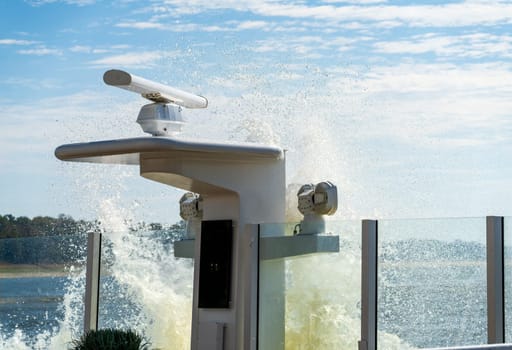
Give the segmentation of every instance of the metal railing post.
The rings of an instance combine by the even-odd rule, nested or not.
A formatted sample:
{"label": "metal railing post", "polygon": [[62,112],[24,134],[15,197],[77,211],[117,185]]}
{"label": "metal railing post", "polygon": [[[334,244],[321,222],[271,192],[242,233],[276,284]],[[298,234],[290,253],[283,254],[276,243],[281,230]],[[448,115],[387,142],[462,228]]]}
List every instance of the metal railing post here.
{"label": "metal railing post", "polygon": [[242,262],[240,268],[242,272],[240,282],[243,286],[242,288],[244,295],[244,300],[243,307],[239,307],[239,312],[243,312],[243,316],[242,336],[243,342],[237,346],[237,348],[249,350],[258,350],[258,298],[259,250],[259,226],[251,224],[246,226],[243,235],[239,238],[243,241],[242,250],[239,252],[249,258]]}
{"label": "metal railing post", "polygon": [[378,239],[378,222],[375,220],[362,220],[362,270],[361,293],[361,339],[358,345],[360,350],[376,350],[377,346],[377,265],[378,253],[377,249]]}
{"label": "metal railing post", "polygon": [[92,330],[96,330],[98,326],[99,289],[101,253],[101,241],[102,235],[98,232],[88,232],[87,255],[86,278],[85,304],[84,325],[84,332],[86,333]]}
{"label": "metal railing post", "polygon": [[504,290],[504,218],[497,216],[488,216],[486,219],[486,238],[487,268],[487,286],[488,344],[505,343]]}

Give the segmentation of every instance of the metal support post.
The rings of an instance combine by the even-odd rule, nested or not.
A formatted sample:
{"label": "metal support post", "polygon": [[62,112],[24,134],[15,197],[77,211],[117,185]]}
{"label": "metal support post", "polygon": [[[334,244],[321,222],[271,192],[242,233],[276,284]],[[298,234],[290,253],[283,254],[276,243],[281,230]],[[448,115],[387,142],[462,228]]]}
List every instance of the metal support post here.
{"label": "metal support post", "polygon": [[504,308],[504,217],[489,216],[486,218],[487,244],[487,286],[488,344],[505,343]]}
{"label": "metal support post", "polygon": [[377,350],[377,263],[378,225],[378,221],[374,220],[362,220],[362,272],[361,295],[361,339],[359,342],[359,350]]}
{"label": "metal support post", "polygon": [[241,319],[244,322],[240,324],[239,337],[243,342],[237,340],[237,348],[248,350],[257,350],[258,346],[258,285],[259,263],[259,228],[257,224],[246,225],[244,231],[240,238],[243,242],[240,253],[248,258],[243,260],[240,268],[241,272],[239,282],[239,289],[243,295],[244,302],[238,311]]}
{"label": "metal support post", "polygon": [[84,323],[84,332],[86,333],[92,330],[96,330],[98,326],[99,289],[101,253],[101,240],[102,236],[101,233],[95,232],[88,232],[87,255],[86,278],[85,306]]}

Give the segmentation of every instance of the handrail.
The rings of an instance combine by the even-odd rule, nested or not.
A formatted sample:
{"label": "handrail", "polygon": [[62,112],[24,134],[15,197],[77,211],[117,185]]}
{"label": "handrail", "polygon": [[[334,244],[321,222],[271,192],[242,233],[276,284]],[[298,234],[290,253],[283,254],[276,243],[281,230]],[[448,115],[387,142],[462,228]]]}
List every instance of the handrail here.
{"label": "handrail", "polygon": [[438,348],[424,349],[427,350],[481,350],[485,349],[490,350],[488,349],[505,350],[512,350],[512,344],[493,344],[489,345],[478,345],[466,346],[454,347]]}

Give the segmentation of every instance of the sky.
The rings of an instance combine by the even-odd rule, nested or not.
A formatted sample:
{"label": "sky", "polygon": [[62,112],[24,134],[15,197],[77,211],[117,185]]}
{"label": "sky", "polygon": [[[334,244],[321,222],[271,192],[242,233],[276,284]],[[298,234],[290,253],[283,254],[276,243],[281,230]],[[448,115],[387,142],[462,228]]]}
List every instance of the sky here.
{"label": "sky", "polygon": [[287,150],[287,182],[299,184],[330,180],[338,186],[340,202],[337,218],[373,218],[459,217],[512,214],[512,152],[512,1],[507,1],[301,0],[118,0],[7,0],[0,3],[0,215],[30,216],[67,214],[77,218],[93,219],[113,205],[137,220],[167,222],[177,221],[180,191],[140,178],[136,167],[67,163],[54,158],[54,149],[62,144],[145,135],[135,122],[139,108],[146,103],[141,97],[104,85],[101,75],[110,68],[120,69],[208,97],[209,107],[205,110],[186,110],[185,136],[234,141],[250,141],[278,145]]}

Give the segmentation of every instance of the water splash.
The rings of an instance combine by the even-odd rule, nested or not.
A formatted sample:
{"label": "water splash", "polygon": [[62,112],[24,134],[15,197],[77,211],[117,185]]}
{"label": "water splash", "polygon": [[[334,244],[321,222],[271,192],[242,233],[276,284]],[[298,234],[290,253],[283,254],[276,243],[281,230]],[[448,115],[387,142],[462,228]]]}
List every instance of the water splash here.
{"label": "water splash", "polygon": [[2,326],[0,323],[0,349],[13,350],[23,350],[27,349],[36,350],[60,350],[68,348],[72,340],[79,336],[83,327],[83,295],[85,288],[85,269],[70,266],[67,270],[67,279],[64,288],[64,297],[59,307],[60,313],[64,316],[58,322],[58,326],[49,329],[42,329],[35,335],[26,333],[20,329],[15,329],[11,336],[6,336],[2,331]]}
{"label": "water splash", "polygon": [[[349,94],[339,96],[335,88],[325,90],[332,82],[320,71],[291,90],[270,83],[271,78],[247,74],[232,76],[233,81],[247,87],[229,97],[229,91],[223,91],[223,95],[207,94],[212,103],[208,111],[190,114],[191,125],[185,130],[184,136],[195,136],[273,144],[277,144],[287,149],[287,182],[300,184],[328,180],[334,181],[343,193],[337,218],[361,217],[361,206],[356,199],[363,200],[361,186],[356,180],[366,164],[359,162],[361,151],[355,139],[359,136],[358,124],[354,122],[364,107],[364,102]],[[174,258],[170,249],[144,229],[135,232],[138,210],[137,203],[125,200],[128,192],[133,190],[127,183],[137,176],[136,169],[79,164],[71,165],[66,166],[75,182],[76,193],[72,196],[81,200],[85,212],[98,219],[106,240],[105,262],[107,266],[102,291],[104,309],[99,321],[106,327],[132,328],[146,335],[155,347],[163,349],[185,349],[189,347],[192,304],[192,262]],[[359,270],[360,258],[356,242],[354,249],[335,256],[316,256],[291,260],[286,264],[287,284],[286,307],[286,349],[353,349],[357,347],[360,325],[358,310],[359,294]],[[65,315],[57,330],[39,333],[35,339],[29,339],[18,329],[11,338],[0,337],[0,348],[21,350],[30,349],[61,349],[80,334],[84,279],[82,270],[80,276],[69,285],[63,305]],[[386,349],[408,349],[396,336],[385,335],[381,346]],[[288,220],[296,221],[295,198],[296,191],[291,185],[289,193]],[[116,127],[106,128],[117,137],[124,136],[125,130],[118,125],[129,125],[114,118]],[[96,124],[89,120],[89,132],[84,133],[94,139]],[[215,83],[225,87],[227,78],[217,80],[213,79],[211,89],[216,90]]]}
{"label": "water splash", "polygon": [[[327,222],[327,231],[341,235],[339,253],[316,254],[286,259],[285,266],[286,273],[285,330],[285,349],[290,350],[300,349],[307,350],[319,349],[326,350],[342,350],[357,349],[360,336],[361,257],[359,223],[358,221],[331,222]],[[379,332],[379,349],[402,350],[414,349],[395,335]]]}
{"label": "water splash", "polygon": [[[172,241],[179,237],[176,233],[166,234],[152,230],[148,225],[134,223],[130,208],[123,207],[121,195],[103,199],[99,190],[95,197],[95,206],[98,212],[98,229],[103,232],[102,273],[100,292],[100,313],[99,318],[100,328],[133,329],[144,335],[156,349],[186,349],[190,344],[190,329],[191,325],[193,262],[188,259],[175,259],[173,255]],[[72,339],[78,339],[82,335],[85,285],[85,271],[83,262],[79,268],[68,267],[64,295],[59,307],[61,315],[57,326],[50,330],[42,329],[36,334],[27,334],[17,328],[10,336],[3,332],[0,324],[0,349],[13,350],[38,349],[45,350],[61,350],[71,347]]]}
{"label": "water splash", "polygon": [[[105,326],[112,327],[136,329],[147,336],[155,347],[162,349],[180,349],[187,348],[190,343],[190,335],[192,304],[193,264],[190,260],[174,258],[172,246],[164,246],[161,240],[144,230],[133,231],[129,213],[112,200],[106,200],[102,202],[100,220],[110,247],[106,254],[111,256],[107,273],[112,277],[115,282],[103,287],[105,294],[109,294],[108,289],[113,288],[115,292],[119,292],[119,285],[131,302],[129,306],[136,310],[125,310],[123,319],[110,319]],[[111,301],[114,307],[123,307],[118,300]]]}

